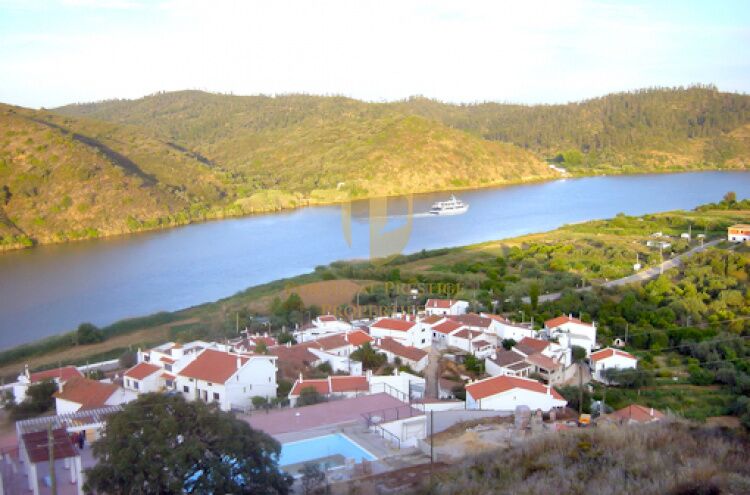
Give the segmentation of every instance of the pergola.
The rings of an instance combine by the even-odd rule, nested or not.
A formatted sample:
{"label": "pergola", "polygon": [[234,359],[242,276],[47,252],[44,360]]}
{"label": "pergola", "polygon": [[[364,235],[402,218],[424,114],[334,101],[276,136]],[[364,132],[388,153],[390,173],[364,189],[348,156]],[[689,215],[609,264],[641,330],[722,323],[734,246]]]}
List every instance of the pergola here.
{"label": "pergola", "polygon": [[[83,495],[83,483],[81,457],[77,447],[73,445],[69,435],[75,432],[82,432],[93,429],[98,430],[104,426],[107,416],[119,411],[123,408],[118,405],[52,416],[39,417],[16,422],[16,431],[19,442],[19,460],[24,463],[29,486],[34,495],[39,495],[39,482],[37,464],[45,462],[49,463],[50,441],[53,445],[53,457],[55,461],[63,459],[65,464],[65,468],[70,470],[70,481],[77,485],[77,494]],[[50,470],[54,469],[54,465],[50,465]]]}

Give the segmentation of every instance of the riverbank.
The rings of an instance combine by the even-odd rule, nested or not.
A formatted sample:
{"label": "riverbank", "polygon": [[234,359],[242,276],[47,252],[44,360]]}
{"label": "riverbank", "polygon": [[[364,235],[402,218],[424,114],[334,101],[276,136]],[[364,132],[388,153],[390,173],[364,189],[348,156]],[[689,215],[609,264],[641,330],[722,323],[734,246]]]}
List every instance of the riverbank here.
{"label": "riverbank", "polygon": [[[95,240],[105,240],[145,233],[163,231],[195,224],[291,211],[303,208],[329,206],[376,199],[402,197],[408,193],[401,192],[385,195],[359,195],[355,197],[337,197],[336,191],[326,191],[318,194],[314,191],[308,196],[280,190],[260,191],[251,197],[240,199],[229,205],[215,206],[199,213],[183,212],[179,214],[136,222],[129,223],[127,231],[119,229],[111,230],[96,228],[81,229],[81,232],[61,233],[41,239],[35,239],[21,233],[16,237],[16,242],[0,242],[0,253],[21,250],[50,245],[65,244]],[[504,188],[514,186],[551,182],[557,180],[585,178],[590,177],[658,175],[718,171],[747,171],[747,168],[729,168],[696,166],[639,169],[627,168],[620,169],[606,168],[582,171],[574,169],[563,174],[550,169],[551,176],[532,176],[514,180],[502,180],[489,183],[459,184],[443,187],[416,188],[409,193],[418,195],[445,192],[462,192]]]}
{"label": "riverbank", "polygon": [[[58,366],[62,355],[76,364],[84,364],[88,361],[116,358],[125,351],[150,346],[165,340],[219,339],[236,334],[237,326],[254,325],[253,315],[269,315],[275,298],[284,301],[293,291],[301,296],[306,306],[315,305],[322,311],[326,305],[329,310],[354,303],[359,287],[362,305],[392,304],[391,298],[382,292],[386,281],[399,281],[405,283],[452,283],[464,288],[458,296],[477,301],[490,289],[505,294],[507,298],[520,300],[535,283],[540,294],[560,291],[586,283],[597,284],[606,280],[630,275],[636,251],[643,266],[654,266],[660,256],[642,242],[657,230],[674,237],[673,248],[676,254],[688,250],[692,245],[678,237],[688,224],[714,238],[724,236],[726,226],[748,218],[750,211],[709,210],[705,211],[677,211],[637,217],[619,216],[609,220],[599,220],[567,225],[552,231],[459,247],[420,252],[396,257],[385,264],[372,264],[367,261],[341,261],[319,267],[313,272],[251,287],[232,296],[180,310],[124,320],[102,328],[105,341],[88,345],[74,345],[74,334],[64,334],[0,352],[0,376],[13,377],[29,362],[34,369]],[[489,267],[502,258],[506,265],[523,261],[518,268]],[[311,298],[324,293],[326,298]],[[306,322],[310,314],[300,316]],[[258,330],[268,329],[261,325]]]}

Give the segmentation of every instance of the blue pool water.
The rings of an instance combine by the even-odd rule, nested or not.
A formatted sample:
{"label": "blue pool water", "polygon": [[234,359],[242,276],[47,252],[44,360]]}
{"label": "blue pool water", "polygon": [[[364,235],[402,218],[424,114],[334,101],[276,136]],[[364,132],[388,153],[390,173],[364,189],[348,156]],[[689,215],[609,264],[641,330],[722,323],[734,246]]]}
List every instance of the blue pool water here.
{"label": "blue pool water", "polygon": [[282,446],[279,462],[280,467],[310,461],[321,458],[338,454],[348,459],[353,459],[357,462],[364,460],[376,461],[376,457],[344,435],[336,433],[295,442],[285,443]]}

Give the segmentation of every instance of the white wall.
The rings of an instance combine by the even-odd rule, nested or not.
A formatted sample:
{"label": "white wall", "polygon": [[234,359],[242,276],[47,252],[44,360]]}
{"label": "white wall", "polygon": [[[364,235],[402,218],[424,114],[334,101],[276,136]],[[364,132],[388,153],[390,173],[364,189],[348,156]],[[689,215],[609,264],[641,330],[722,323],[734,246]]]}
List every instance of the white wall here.
{"label": "white wall", "polygon": [[604,379],[603,372],[608,369],[633,369],[637,368],[637,360],[632,359],[616,354],[611,357],[594,362],[593,378],[599,381],[605,381]]}
{"label": "white wall", "polygon": [[545,413],[555,407],[563,407],[567,402],[556,399],[551,395],[541,393],[519,388],[515,388],[493,396],[487,397],[477,401],[467,392],[467,409],[474,409],[508,411],[515,411],[517,406],[528,406],[533,412],[541,408]]}
{"label": "white wall", "polygon": [[[424,439],[426,436],[426,419],[425,415],[421,415],[399,420],[381,423],[377,426],[373,426],[375,429],[379,427],[387,431],[401,440],[400,444],[401,448],[408,447],[416,447],[419,439]],[[393,437],[385,436],[385,440],[392,440]]]}

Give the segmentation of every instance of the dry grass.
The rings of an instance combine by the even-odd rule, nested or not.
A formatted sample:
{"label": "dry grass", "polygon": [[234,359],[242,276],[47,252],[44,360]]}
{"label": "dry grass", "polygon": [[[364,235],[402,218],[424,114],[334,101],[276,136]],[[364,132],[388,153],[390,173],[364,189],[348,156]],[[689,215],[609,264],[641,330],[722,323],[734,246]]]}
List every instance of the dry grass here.
{"label": "dry grass", "polygon": [[750,465],[747,454],[750,443],[746,437],[723,430],[676,423],[635,427],[590,429],[546,435],[518,447],[477,456],[454,469],[440,474],[431,485],[423,487],[421,493],[473,495],[494,493],[526,495],[571,494],[625,495],[635,493],[642,495],[651,494],[750,493]]}

